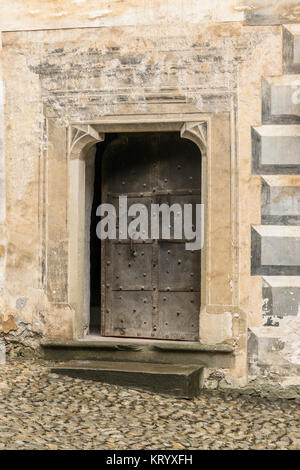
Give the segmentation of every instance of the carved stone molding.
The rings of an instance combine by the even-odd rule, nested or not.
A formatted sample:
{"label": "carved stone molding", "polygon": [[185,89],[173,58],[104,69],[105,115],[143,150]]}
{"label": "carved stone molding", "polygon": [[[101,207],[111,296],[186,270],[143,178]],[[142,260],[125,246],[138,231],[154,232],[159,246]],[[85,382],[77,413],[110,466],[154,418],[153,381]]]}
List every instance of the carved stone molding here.
{"label": "carved stone molding", "polygon": [[180,134],[182,138],[188,139],[192,141],[200,148],[201,152],[206,153],[207,145],[207,121],[199,121],[197,122],[188,122],[184,123],[180,130]]}
{"label": "carved stone molding", "polygon": [[88,125],[83,124],[81,125],[71,125],[69,130],[70,134],[69,143],[69,152],[70,158],[82,158],[82,150],[87,147],[89,147],[95,144],[104,140],[105,134],[101,134],[96,131],[91,125],[87,124]]}

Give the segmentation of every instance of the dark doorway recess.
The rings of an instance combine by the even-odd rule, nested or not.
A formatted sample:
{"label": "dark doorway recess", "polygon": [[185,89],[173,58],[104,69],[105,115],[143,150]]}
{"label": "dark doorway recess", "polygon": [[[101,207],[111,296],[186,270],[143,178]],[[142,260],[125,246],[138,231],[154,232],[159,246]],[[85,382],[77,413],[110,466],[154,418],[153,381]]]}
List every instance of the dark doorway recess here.
{"label": "dark doorway recess", "polygon": [[96,227],[99,219],[96,214],[97,207],[102,203],[102,173],[101,169],[103,152],[104,153],[107,147],[117,136],[117,134],[106,134],[104,142],[97,143],[94,168],[94,193],[91,213],[90,234],[90,325],[89,332],[92,334],[100,334],[101,306],[101,242],[96,235]]}
{"label": "dark doorway recess", "polygon": [[[143,338],[185,340],[198,340],[200,301],[200,288],[201,268],[200,251],[189,251],[185,249],[185,240],[164,239],[130,240],[107,240],[101,243],[96,234],[96,226],[99,220],[95,212],[100,203],[109,202],[117,208],[119,195],[127,196],[129,205],[142,202],[147,208],[150,215],[150,204],[181,204],[195,204],[201,202],[201,154],[199,149],[193,142],[181,138],[178,132],[149,132],[145,133],[129,133],[107,134],[104,142],[97,146],[95,162],[94,197],[92,206],[90,244],[91,302],[90,332],[100,332],[104,336],[139,337]],[[173,217],[170,222],[172,234]]]}

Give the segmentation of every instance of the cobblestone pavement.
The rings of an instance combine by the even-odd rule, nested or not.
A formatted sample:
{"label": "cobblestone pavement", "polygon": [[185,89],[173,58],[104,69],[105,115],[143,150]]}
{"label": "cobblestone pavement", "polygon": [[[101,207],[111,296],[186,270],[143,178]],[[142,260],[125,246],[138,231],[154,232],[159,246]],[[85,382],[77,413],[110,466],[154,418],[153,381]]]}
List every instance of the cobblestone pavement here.
{"label": "cobblestone pavement", "polygon": [[49,374],[45,363],[27,361],[13,361],[0,369],[0,449],[179,449],[300,449],[300,400],[276,400],[224,395],[223,393],[210,391],[191,401],[180,399],[173,399],[99,383]]}

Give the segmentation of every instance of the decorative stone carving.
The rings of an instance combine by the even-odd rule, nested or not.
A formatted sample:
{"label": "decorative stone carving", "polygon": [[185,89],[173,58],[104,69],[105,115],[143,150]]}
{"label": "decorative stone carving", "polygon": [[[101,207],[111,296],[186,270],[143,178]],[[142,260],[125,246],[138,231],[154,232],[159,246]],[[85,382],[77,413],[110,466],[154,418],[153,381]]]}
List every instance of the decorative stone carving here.
{"label": "decorative stone carving", "polygon": [[180,132],[181,138],[185,138],[192,141],[200,148],[201,152],[205,154],[207,146],[207,121],[201,121],[199,122],[187,122],[182,125]]}
{"label": "decorative stone carving", "polygon": [[91,125],[87,124],[88,125],[83,124],[81,125],[73,125],[70,127],[69,152],[70,158],[81,158],[82,154],[82,150],[88,146],[89,147],[95,144],[95,143],[103,141],[105,137],[105,134],[99,134]]}

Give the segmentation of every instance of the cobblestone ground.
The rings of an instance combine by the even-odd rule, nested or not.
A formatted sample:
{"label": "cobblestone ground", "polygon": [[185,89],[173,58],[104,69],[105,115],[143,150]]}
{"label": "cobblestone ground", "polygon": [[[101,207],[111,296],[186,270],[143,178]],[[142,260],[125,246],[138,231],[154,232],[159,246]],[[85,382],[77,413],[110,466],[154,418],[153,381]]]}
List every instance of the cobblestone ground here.
{"label": "cobblestone ground", "polygon": [[13,361],[0,369],[0,449],[179,449],[300,449],[300,400],[274,400],[227,395],[217,392],[208,392],[191,401],[168,398],[99,383],[49,374],[45,363],[26,361]]}

